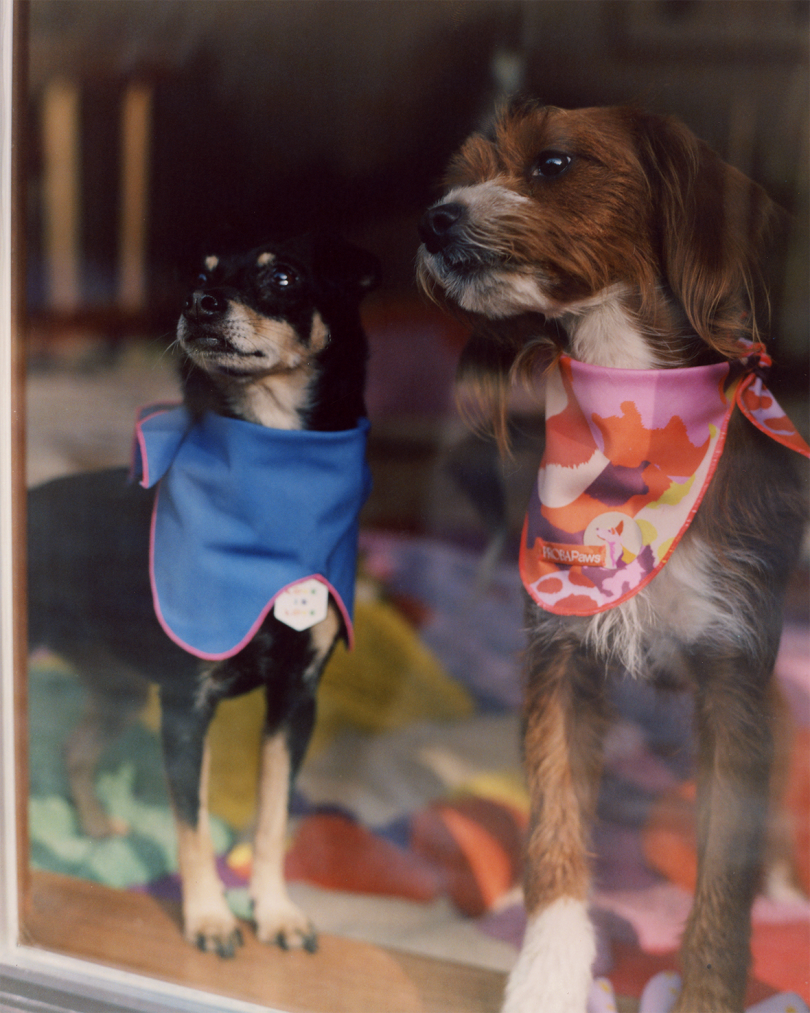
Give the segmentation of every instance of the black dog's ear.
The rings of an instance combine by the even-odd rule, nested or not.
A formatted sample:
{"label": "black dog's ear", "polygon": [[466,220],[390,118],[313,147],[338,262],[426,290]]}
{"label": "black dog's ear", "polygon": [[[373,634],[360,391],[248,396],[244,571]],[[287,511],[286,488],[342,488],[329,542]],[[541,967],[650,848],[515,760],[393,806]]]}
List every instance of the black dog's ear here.
{"label": "black dog's ear", "polygon": [[334,235],[321,235],[314,239],[314,249],[318,274],[343,292],[352,294],[359,298],[376,288],[380,284],[382,271],[379,259],[373,254]]}

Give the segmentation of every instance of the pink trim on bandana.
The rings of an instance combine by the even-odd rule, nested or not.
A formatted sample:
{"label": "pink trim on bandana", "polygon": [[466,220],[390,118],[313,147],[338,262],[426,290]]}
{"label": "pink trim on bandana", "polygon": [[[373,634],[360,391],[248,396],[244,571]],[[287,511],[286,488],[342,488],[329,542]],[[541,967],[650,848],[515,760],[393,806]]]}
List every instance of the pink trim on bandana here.
{"label": "pink trim on bandana", "polygon": [[315,573],[295,580],[278,589],[268,601],[240,641],[226,650],[214,653],[204,651],[185,641],[175,633],[165,618],[162,611],[157,587],[155,569],[155,532],[157,513],[157,503],[161,492],[158,486],[153,507],[150,529],[149,571],[154,611],[160,625],[168,637],[179,647],[205,661],[222,661],[231,658],[249,644],[274,606],[278,597],[288,589],[307,580],[316,579],[327,587],[344,620],[347,636],[347,648],[352,651],[354,644],[354,632],[352,616],[338,591],[323,575]]}

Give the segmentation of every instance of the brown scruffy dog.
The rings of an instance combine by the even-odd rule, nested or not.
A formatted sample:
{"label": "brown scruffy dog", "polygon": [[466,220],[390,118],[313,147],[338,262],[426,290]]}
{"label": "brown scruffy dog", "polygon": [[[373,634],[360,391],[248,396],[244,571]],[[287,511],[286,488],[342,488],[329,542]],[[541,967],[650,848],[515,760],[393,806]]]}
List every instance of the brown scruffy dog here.
{"label": "brown scruffy dog", "polygon": [[[626,108],[557,109],[524,102],[505,111],[489,134],[470,137],[449,165],[446,195],[422,217],[418,271],[423,287],[477,319],[479,331],[467,358],[508,373],[516,365],[528,374],[540,354],[546,367],[546,451],[521,544],[521,570],[530,598],[525,705],[525,761],[532,806],[525,886],[528,926],[521,954],[509,981],[504,1008],[509,1013],[585,1013],[595,947],[589,915],[589,823],[593,817],[606,712],[606,674],[613,669],[693,689],[698,738],[699,870],[695,900],[682,942],[683,982],[676,1013],[742,1013],[749,958],[750,910],[759,880],[773,746],[771,691],[786,582],[802,542],[807,474],[796,470],[807,447],[778,410],[760,378],[767,361],[755,323],[753,299],[761,241],[774,209],[766,194],[674,120]],[[497,378],[479,377],[494,398],[494,414],[504,428]],[[687,505],[664,541],[665,515]]]}

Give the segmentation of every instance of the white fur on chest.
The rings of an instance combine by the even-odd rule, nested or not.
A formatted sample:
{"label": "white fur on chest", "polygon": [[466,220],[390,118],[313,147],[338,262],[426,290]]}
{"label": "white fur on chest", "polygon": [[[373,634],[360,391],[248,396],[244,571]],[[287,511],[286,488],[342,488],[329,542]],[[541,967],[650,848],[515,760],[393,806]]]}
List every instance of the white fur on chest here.
{"label": "white fur on chest", "polygon": [[[643,678],[661,670],[677,674],[682,652],[709,636],[717,643],[725,643],[736,648],[752,639],[751,628],[741,613],[735,598],[729,596],[729,584],[720,579],[717,562],[699,538],[687,534],[670,559],[649,584],[625,602],[590,617],[572,617],[564,621],[565,629],[576,629],[582,642],[607,664],[622,666],[630,675]],[[538,608],[538,626],[545,626],[544,614]]]}
{"label": "white fur on chest", "polygon": [[622,303],[623,286],[616,286],[577,306],[567,308],[563,321],[569,334],[571,354],[574,359],[593,365],[609,368],[634,369],[654,369],[662,365],[653,348]]}
{"label": "white fur on chest", "polygon": [[302,419],[311,404],[310,390],[312,379],[308,372],[302,370],[294,373],[269,375],[246,386],[238,403],[239,414],[248,421],[254,422],[267,428],[290,430],[299,430],[303,428]]}

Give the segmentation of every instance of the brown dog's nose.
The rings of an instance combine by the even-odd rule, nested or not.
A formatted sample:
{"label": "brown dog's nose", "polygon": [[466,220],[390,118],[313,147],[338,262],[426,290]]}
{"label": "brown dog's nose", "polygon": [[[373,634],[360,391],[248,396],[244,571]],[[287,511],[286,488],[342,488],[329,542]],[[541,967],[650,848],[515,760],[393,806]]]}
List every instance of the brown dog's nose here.
{"label": "brown dog's nose", "polygon": [[430,253],[437,253],[444,249],[454,238],[453,227],[464,218],[466,209],[465,205],[453,202],[447,202],[435,206],[426,211],[419,224],[419,234],[425,246]]}
{"label": "brown dog's nose", "polygon": [[198,289],[189,295],[183,306],[183,316],[192,321],[208,320],[223,313],[227,307],[227,300],[215,293],[205,291]]}

